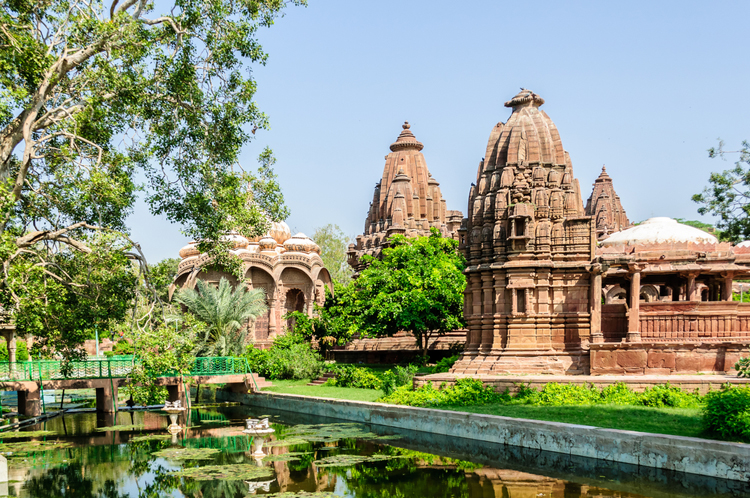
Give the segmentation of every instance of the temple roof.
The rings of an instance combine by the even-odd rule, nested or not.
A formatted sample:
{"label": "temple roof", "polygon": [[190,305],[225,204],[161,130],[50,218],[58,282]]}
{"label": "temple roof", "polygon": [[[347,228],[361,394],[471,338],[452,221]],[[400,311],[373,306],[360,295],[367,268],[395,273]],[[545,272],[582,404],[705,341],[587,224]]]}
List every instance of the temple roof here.
{"label": "temple roof", "polygon": [[612,179],[607,173],[604,165],[601,173],[594,183],[592,193],[588,200],[586,205],[585,214],[589,216],[593,216],[598,235],[602,237],[629,227],[630,223],[622,206],[619,198],[614,189]]}
{"label": "temple roof", "polygon": [[421,142],[417,141],[410,129],[409,121],[405,121],[402,126],[403,130],[398,137],[396,141],[390,146],[390,150],[396,152],[394,151],[405,149],[412,148],[418,151],[422,150],[424,146]]}
{"label": "temple roof", "polygon": [[655,217],[647,220],[638,225],[611,235],[600,243],[602,247],[641,246],[649,246],[664,245],[674,249],[680,246],[694,245],[709,246],[718,244],[718,239],[714,236],[697,228],[679,223],[675,220],[667,217]]}

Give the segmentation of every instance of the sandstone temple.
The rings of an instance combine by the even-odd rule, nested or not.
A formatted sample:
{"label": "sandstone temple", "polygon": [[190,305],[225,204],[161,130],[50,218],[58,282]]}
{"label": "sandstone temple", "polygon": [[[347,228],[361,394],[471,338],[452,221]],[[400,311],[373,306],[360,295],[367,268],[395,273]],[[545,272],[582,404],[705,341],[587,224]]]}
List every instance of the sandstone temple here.
{"label": "sandstone temple", "polygon": [[[293,236],[285,222],[274,222],[267,234],[250,240],[236,233],[226,235],[225,240],[231,241],[233,248],[229,251],[242,260],[242,272],[248,288],[264,288],[269,311],[254,322],[243,325],[250,328],[248,337],[255,345],[262,348],[270,346],[275,336],[283,334],[290,324],[286,323],[283,317],[291,311],[300,311],[312,315],[315,303],[322,305],[325,299],[325,288],[333,289],[331,277],[320,256],[320,249],[315,242],[301,232]],[[180,249],[181,260],[178,267],[178,273],[169,291],[184,287],[194,287],[198,279],[217,284],[222,277],[236,283],[237,277],[222,270],[212,267],[210,257],[199,252],[195,241]]]}
{"label": "sandstone temple", "polygon": [[632,228],[604,167],[584,208],[579,183],[575,180],[571,159],[563,146],[557,127],[541,108],[545,100],[527,89],[504,104],[512,111],[506,123],[498,123],[491,132],[475,185],[470,188],[468,214],[460,233],[461,248],[468,261],[465,309],[468,331],[464,352],[451,372],[462,374],[505,373],[627,374],[657,374],[728,371],[750,345],[750,304],[732,301],[732,279],[750,277],[750,246],[719,243],[715,236],[667,218],[654,218]]}

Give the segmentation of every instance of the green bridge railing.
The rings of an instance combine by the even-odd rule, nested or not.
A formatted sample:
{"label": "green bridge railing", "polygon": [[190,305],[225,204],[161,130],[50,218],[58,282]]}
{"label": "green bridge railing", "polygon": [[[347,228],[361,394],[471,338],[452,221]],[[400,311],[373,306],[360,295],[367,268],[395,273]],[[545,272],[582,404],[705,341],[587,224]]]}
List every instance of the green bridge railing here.
{"label": "green bridge railing", "polygon": [[[0,362],[0,381],[40,381],[74,379],[122,378],[128,375],[139,360],[123,356],[110,358],[71,362],[69,372],[63,372],[62,362],[57,360],[36,360],[12,363],[6,362]],[[201,357],[196,359],[191,371],[185,376],[199,376],[241,374],[252,373],[247,362],[244,358],[225,357]],[[178,373],[167,373],[158,375],[162,377],[176,377]]]}

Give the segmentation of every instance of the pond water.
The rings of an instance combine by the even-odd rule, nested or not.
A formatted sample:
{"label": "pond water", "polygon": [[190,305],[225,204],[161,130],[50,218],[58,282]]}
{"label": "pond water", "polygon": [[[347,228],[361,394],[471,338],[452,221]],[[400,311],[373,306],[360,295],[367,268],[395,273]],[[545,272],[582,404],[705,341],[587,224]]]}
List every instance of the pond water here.
{"label": "pond water", "polygon": [[[11,496],[97,498],[156,497],[235,498],[253,496],[280,497],[369,497],[568,498],[591,497],[731,497],[750,496],[747,484],[655,470],[473,441],[319,418],[312,419],[302,414],[257,412],[247,407],[195,407],[181,422],[191,426],[174,439],[165,430],[169,420],[162,412],[121,412],[116,416],[92,413],[67,414],[30,428],[33,438],[17,438],[0,433],[0,450],[8,459]],[[268,457],[259,460],[252,456],[251,437],[242,433],[245,418],[269,415],[276,433],[265,448]]]}

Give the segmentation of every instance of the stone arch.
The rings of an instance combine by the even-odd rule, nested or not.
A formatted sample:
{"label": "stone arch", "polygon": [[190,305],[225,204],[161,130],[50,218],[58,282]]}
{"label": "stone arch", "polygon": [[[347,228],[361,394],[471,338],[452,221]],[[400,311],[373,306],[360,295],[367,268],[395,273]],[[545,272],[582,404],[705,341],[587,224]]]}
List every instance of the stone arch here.
{"label": "stone arch", "polygon": [[650,284],[646,284],[641,286],[639,297],[639,301],[644,301],[648,303],[660,300],[659,299],[660,293],[656,286]]}
{"label": "stone arch", "polygon": [[[314,288],[315,290],[314,280],[307,270],[297,267],[288,267],[283,269],[278,278],[278,285],[283,291],[283,296],[278,297],[286,299],[288,289],[297,289],[302,292],[304,299],[305,307],[302,311],[306,312],[308,315],[312,313],[312,308],[311,304],[314,298]],[[283,313],[287,312],[285,309]]]}
{"label": "stone arch", "polygon": [[605,304],[618,304],[625,303],[627,294],[626,290],[622,288],[619,284],[614,285],[606,291],[605,300]]}
{"label": "stone arch", "polygon": [[245,281],[250,289],[262,288],[266,294],[266,303],[268,307],[268,311],[256,319],[253,324],[248,324],[253,330],[249,331],[249,335],[253,337],[256,342],[260,342],[267,341],[272,332],[274,332],[276,321],[276,303],[277,299],[276,292],[276,282],[273,276],[266,269],[252,265],[246,269],[245,276]]}
{"label": "stone arch", "polygon": [[[305,295],[303,291],[297,288],[290,288],[285,292],[283,308],[284,310],[284,315],[295,311],[302,312],[306,312],[307,303],[305,299]],[[293,330],[294,320],[289,317],[286,321],[286,326],[289,331]]]}

